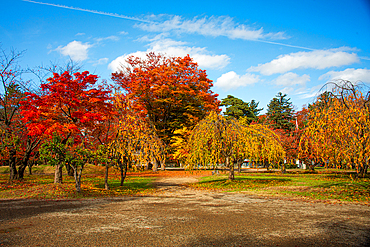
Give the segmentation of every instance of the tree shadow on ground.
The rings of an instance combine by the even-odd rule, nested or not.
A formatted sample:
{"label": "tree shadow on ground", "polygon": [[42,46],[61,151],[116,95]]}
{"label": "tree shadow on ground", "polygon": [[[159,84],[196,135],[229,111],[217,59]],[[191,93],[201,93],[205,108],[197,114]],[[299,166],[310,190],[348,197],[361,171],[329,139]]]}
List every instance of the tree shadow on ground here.
{"label": "tree shadow on ground", "polygon": [[73,209],[80,209],[93,206],[102,205],[110,203],[115,200],[123,201],[129,201],[139,199],[135,197],[121,197],[116,199],[114,198],[87,199],[79,200],[62,199],[58,200],[41,200],[19,199],[15,200],[11,199],[1,200],[0,203],[0,219],[4,221],[5,220],[10,220],[18,218],[25,218],[43,214],[48,213],[67,211]]}

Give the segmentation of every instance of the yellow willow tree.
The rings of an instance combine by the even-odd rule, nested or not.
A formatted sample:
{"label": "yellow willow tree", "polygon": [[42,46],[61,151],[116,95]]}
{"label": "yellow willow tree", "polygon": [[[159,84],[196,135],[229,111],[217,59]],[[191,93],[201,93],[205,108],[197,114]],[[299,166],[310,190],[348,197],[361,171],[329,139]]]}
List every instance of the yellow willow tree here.
{"label": "yellow willow tree", "polygon": [[[118,112],[117,136],[114,142],[113,147],[117,150],[116,152],[118,156],[118,162],[121,172],[121,183],[123,183],[128,167],[132,165],[140,166],[149,162],[157,163],[164,162],[165,157],[164,150],[164,144],[156,134],[154,127],[147,122],[145,118],[130,107],[130,101],[121,94],[117,94],[115,97],[115,106]],[[122,176],[122,172],[124,169],[124,176]]]}
{"label": "yellow willow tree", "polygon": [[228,119],[212,111],[207,117],[196,125],[191,134],[189,140],[189,149],[188,162],[186,166],[189,170],[198,165],[205,167],[215,168],[219,164],[224,164],[229,170],[229,180],[234,180],[234,164],[248,158],[252,161],[267,160],[270,162],[275,162],[283,159],[285,154],[284,150],[275,136],[261,125],[244,126],[234,119]]}
{"label": "yellow willow tree", "polygon": [[302,137],[300,148],[300,152],[304,155],[310,154],[314,160],[323,162],[330,166],[345,167],[345,166],[355,168],[358,176],[364,176],[367,172],[370,156],[370,97],[369,92],[364,96],[365,88],[362,84],[355,85],[348,81],[339,81],[341,82],[327,84],[333,89],[325,93],[325,101],[322,95],[311,108],[306,129]]}
{"label": "yellow willow tree", "polygon": [[284,157],[286,158],[286,153],[282,144],[280,138],[274,131],[270,129],[266,126],[261,124],[252,124],[248,125],[248,122],[244,121],[246,120],[242,118],[238,121],[245,126],[245,128],[249,130],[253,143],[254,150],[253,151],[253,156],[247,158],[256,162],[263,163],[268,170],[270,163],[280,163],[282,168],[282,172],[285,172],[285,167],[282,161],[283,161]]}
{"label": "yellow willow tree", "polygon": [[191,129],[184,127],[184,128],[174,131],[174,135],[171,139],[171,147],[173,151],[172,158],[180,163],[180,167],[181,166],[186,162],[187,157],[189,153],[189,148],[188,141],[191,133]]}

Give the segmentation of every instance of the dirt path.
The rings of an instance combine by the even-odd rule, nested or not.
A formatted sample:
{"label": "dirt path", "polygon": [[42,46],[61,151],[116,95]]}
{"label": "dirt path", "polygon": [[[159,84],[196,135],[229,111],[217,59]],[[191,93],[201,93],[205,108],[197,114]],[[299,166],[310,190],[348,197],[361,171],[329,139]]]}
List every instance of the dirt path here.
{"label": "dirt path", "polygon": [[158,192],[150,196],[142,197],[128,197],[81,200],[43,201],[27,200],[8,200],[0,202],[0,245],[7,246],[370,246],[370,207],[361,205],[349,204],[337,205],[287,200],[268,197],[260,197],[237,193],[216,193],[194,190],[182,185],[187,182],[194,182],[197,178],[157,178]]}

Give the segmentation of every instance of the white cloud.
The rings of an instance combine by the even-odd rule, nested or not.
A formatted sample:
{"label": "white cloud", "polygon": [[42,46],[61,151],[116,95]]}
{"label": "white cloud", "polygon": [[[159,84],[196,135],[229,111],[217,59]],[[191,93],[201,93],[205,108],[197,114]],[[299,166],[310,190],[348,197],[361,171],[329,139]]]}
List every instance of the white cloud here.
{"label": "white cloud", "polygon": [[[125,60],[130,56],[134,56],[142,58],[145,58],[147,53],[152,52],[160,53],[164,54],[168,56],[183,57],[189,54],[198,64],[200,68],[204,68],[219,69],[223,68],[229,63],[230,59],[227,55],[213,55],[208,52],[206,48],[196,47],[192,47],[186,46],[185,42],[170,40],[172,39],[165,39],[161,36],[160,38],[156,37],[155,39],[150,40],[149,47],[148,51],[140,51],[133,53],[124,55],[117,58],[110,63],[108,67],[113,71],[117,71],[125,64]],[[147,40],[146,38],[141,40]]]}
{"label": "white cloud", "polygon": [[260,64],[255,67],[251,67],[247,70],[250,72],[259,72],[264,75],[270,75],[278,73],[284,73],[296,69],[305,69],[309,68],[318,69],[323,69],[333,67],[337,67],[352,64],[360,61],[357,55],[358,54],[346,52],[351,49],[343,47],[345,48],[332,49],[324,50],[316,50],[308,52],[301,52],[293,53],[286,55],[282,55],[268,63]]}
{"label": "white cloud", "polygon": [[119,39],[119,37],[113,35],[111,36],[110,36],[102,38],[97,38],[95,39],[97,42],[106,41],[104,40],[118,41]]}
{"label": "white cloud", "polygon": [[287,95],[294,91],[294,88],[290,87],[286,87],[280,90],[279,91],[283,94],[287,94]]}
{"label": "white cloud", "polygon": [[370,83],[370,70],[368,69],[359,69],[349,68],[343,71],[331,71],[319,77],[319,80],[346,80],[350,81],[354,83],[361,81],[361,82]]}
{"label": "white cloud", "polygon": [[321,88],[322,90],[323,85],[321,84],[319,85],[317,85],[311,88],[302,88],[301,90],[297,90],[295,94],[296,95],[298,95],[300,99],[311,99],[317,97],[320,93]]}
{"label": "white cloud", "polygon": [[120,56],[115,59],[110,63],[109,63],[108,67],[112,72],[116,72],[120,70],[123,66],[127,66],[126,59],[131,56],[138,57],[145,60],[147,52],[139,51],[138,52],[127,54],[129,55],[124,55]]}
{"label": "white cloud", "polygon": [[[266,38],[273,39],[283,39],[287,38],[283,32],[273,33],[264,33],[263,28],[255,29],[243,24],[235,23],[231,17],[226,16],[214,17],[216,16],[202,18],[196,17],[191,20],[186,20],[179,16],[170,16],[170,20],[155,22],[137,24],[136,26],[146,31],[155,32],[168,32],[173,31],[179,33],[200,34],[200,35],[216,37],[219,36],[224,36],[232,39],[255,40]],[[158,18],[160,16],[154,16]]]}
{"label": "white cloud", "polygon": [[306,74],[300,76],[297,74],[292,72],[288,72],[288,73],[281,75],[274,80],[273,81],[276,85],[285,86],[301,85],[305,85],[306,83],[306,82],[310,81],[310,76]]}
{"label": "white cloud", "polygon": [[101,58],[98,60],[93,62],[93,66],[101,65],[102,64],[106,64],[107,63],[109,59],[107,58]]}
{"label": "white cloud", "polygon": [[225,90],[235,89],[239,87],[255,84],[256,83],[260,80],[258,75],[256,75],[248,73],[244,75],[241,76],[232,71],[229,72],[224,74],[220,77],[217,80],[215,84],[216,87],[219,87]]}
{"label": "white cloud", "polygon": [[59,46],[58,48],[54,49],[59,52],[63,55],[65,56],[69,56],[72,60],[77,61],[82,61],[87,59],[88,57],[88,49],[93,46],[87,43],[83,43],[79,41],[73,41],[71,42],[65,46]]}

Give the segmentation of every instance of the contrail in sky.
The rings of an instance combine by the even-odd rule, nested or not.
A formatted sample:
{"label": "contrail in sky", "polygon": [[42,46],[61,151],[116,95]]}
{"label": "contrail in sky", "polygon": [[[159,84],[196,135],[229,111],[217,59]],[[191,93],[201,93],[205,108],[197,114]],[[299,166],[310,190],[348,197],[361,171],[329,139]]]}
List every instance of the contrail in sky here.
{"label": "contrail in sky", "polygon": [[[95,14],[103,15],[113,17],[130,20],[141,22],[149,23],[153,23],[154,22],[143,19],[127,16],[114,13],[104,12],[100,11],[92,10],[76,7],[67,6],[63,5],[48,3],[41,2],[30,0],[23,0],[21,1],[32,3],[43,5],[51,6],[61,8],[79,11],[87,12]],[[296,48],[313,51],[318,49],[313,49],[311,48],[293,45],[285,44],[283,43],[264,40],[256,39],[258,40],[250,40],[253,41],[265,43],[283,46],[288,47]],[[370,58],[366,57],[360,57],[361,59],[370,60]]]}
{"label": "contrail in sky", "polygon": [[85,9],[77,7],[72,7],[63,5],[55,4],[40,2],[29,0],[23,0],[21,1],[28,2],[38,4],[51,6],[61,8],[74,10],[92,13],[96,14],[109,16],[118,18],[136,21],[150,23],[152,22],[146,20],[128,16],[116,14],[117,13],[111,13],[93,10]]}
{"label": "contrail in sky", "polygon": [[314,49],[306,47],[299,46],[286,44],[277,42],[262,40],[256,40],[259,42],[271,44],[284,46],[289,47],[303,49],[313,51],[317,50],[319,49]]}

